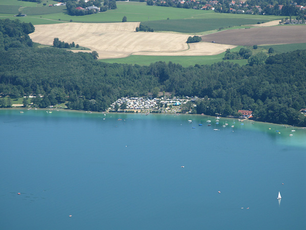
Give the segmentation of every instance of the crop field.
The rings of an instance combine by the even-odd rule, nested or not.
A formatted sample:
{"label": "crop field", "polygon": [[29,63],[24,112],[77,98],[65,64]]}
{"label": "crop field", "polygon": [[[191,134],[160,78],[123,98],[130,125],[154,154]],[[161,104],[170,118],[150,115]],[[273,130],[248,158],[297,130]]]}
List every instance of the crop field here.
{"label": "crop field", "polygon": [[24,1],[18,0],[0,0],[0,5],[15,5],[24,7],[28,6],[30,7],[43,6],[44,3],[48,4],[52,4],[57,3],[57,1],[49,0],[42,0],[42,2],[41,3],[33,2]]}
{"label": "crop field", "polygon": [[294,44],[288,44],[276,45],[264,46],[260,46],[258,47],[266,49],[268,50],[269,48],[273,48],[275,53],[276,54],[280,53],[284,53],[297,50],[305,50],[306,48],[306,43],[298,43]]}
{"label": "crop field", "polygon": [[66,10],[66,6],[62,6],[52,7],[42,6],[44,7],[25,7],[20,11],[24,14],[29,15],[43,15],[50,14],[61,13],[65,11]]}
{"label": "crop field", "polygon": [[283,44],[302,43],[306,42],[306,25],[300,25],[298,26],[278,26],[258,28],[243,29],[233,30],[229,30],[207,35],[202,36],[202,41],[206,42],[213,41],[220,44],[226,44],[246,46],[256,45],[275,44]]}
{"label": "crop field", "polygon": [[129,22],[125,23],[67,23],[48,25],[36,25],[34,33],[30,34],[31,39],[37,43],[48,45],[52,45],[54,38],[60,38],[58,39],[69,43],[74,42],[84,47],[87,47],[98,52],[100,59],[126,57],[133,54],[138,55],[165,56],[194,56],[213,55],[221,53],[229,48],[233,48],[236,46],[208,43],[193,43],[188,45],[186,42],[189,34],[168,33],[135,32],[135,28],[140,25],[138,22]]}
{"label": "crop field", "polygon": [[[0,5],[11,3],[10,5],[32,6],[34,8],[39,8],[39,10],[25,8],[25,10],[32,14],[40,16],[43,20],[36,20],[34,24],[45,24],[47,20],[46,19],[66,21],[81,22],[95,23],[108,22],[121,22],[123,17],[126,16],[128,22],[148,22],[161,20],[168,21],[179,19],[204,19],[221,18],[225,19],[223,24],[217,27],[225,27],[229,26],[226,19],[231,18],[235,18],[241,20],[240,24],[247,24],[243,22],[246,19],[252,19],[255,23],[259,21],[266,21],[279,19],[279,17],[273,16],[231,14],[221,14],[209,11],[175,8],[169,7],[147,6],[146,3],[134,2],[117,2],[117,9],[90,15],[82,16],[71,16],[67,14],[64,9],[62,12],[57,12],[50,13],[50,9],[58,7],[55,7],[42,6],[42,4],[30,3],[30,5],[22,5],[27,2],[13,0],[9,1],[5,0],[0,0]],[[50,1],[46,4],[55,3]],[[167,20],[168,17],[171,20]]]}
{"label": "crop field", "polygon": [[0,5],[0,14],[18,14],[18,9],[19,11],[20,6],[14,5]]}
{"label": "crop field", "polygon": [[[101,59],[100,61],[108,63],[113,63],[130,64],[135,65],[133,64],[144,65],[150,65],[150,64],[158,61],[162,61],[167,63],[171,62],[182,65],[184,67],[194,66],[195,64],[202,65],[210,65],[218,62],[222,62],[223,61],[224,53],[221,54],[209,56],[146,56],[132,55],[126,58],[110,59]],[[239,65],[243,65],[247,64],[247,59],[242,59],[244,60],[227,60],[227,61],[239,64]]]}
{"label": "crop field", "polygon": [[[15,19],[14,14],[18,13],[18,9],[28,16],[17,18],[25,22],[30,22],[35,25],[35,32],[30,35],[33,41],[45,45],[52,45],[54,37],[66,42],[74,42],[83,47],[87,47],[98,52],[101,61],[133,64],[148,65],[153,62],[160,61],[179,63],[183,66],[188,66],[198,64],[210,64],[221,61],[227,48],[235,51],[235,46],[257,44],[280,44],[279,39],[287,39],[287,43],[306,43],[305,34],[299,30],[276,33],[276,37],[261,43],[261,36],[268,38],[273,35],[272,28],[286,28],[281,26],[266,28],[241,29],[237,30],[232,28],[263,26],[272,22],[276,25],[281,18],[280,16],[272,16],[237,14],[222,14],[209,11],[166,7],[148,6],[144,3],[136,2],[117,2],[117,9],[95,14],[83,16],[71,16],[66,13],[66,7],[47,7],[57,1],[45,0],[40,4],[15,0],[0,0],[0,18],[6,18]],[[209,34],[203,37],[204,42],[190,44],[186,44],[187,37],[196,34]],[[136,33],[135,29],[141,22],[159,32],[149,33],[140,32]],[[247,64],[247,60],[232,60],[236,63]],[[243,32],[256,31],[248,37]],[[127,17],[127,23],[121,23],[123,16]],[[213,34],[209,33],[224,29],[228,30]],[[276,54],[281,48],[273,46]],[[236,37],[221,34],[224,32],[229,33]],[[43,6],[44,2],[48,6]],[[264,24],[256,24],[259,22]],[[220,36],[216,38],[212,36]]]}
{"label": "crop field", "polygon": [[149,27],[154,29],[154,31],[174,31],[184,33],[197,33],[207,31],[220,29],[224,29],[229,27],[245,25],[251,24],[255,24],[258,22],[266,22],[270,21],[266,19],[261,19],[260,21],[256,18],[243,18],[243,22],[241,18],[209,18],[205,19],[186,19],[155,21],[143,22],[142,24]]}

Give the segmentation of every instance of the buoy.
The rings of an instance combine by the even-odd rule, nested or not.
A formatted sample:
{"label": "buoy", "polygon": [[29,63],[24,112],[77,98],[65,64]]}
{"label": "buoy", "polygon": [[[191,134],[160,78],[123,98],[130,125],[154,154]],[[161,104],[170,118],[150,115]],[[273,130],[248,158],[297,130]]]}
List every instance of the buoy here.
{"label": "buoy", "polygon": [[70,219],[72,216],[73,215],[69,215]]}
{"label": "buoy", "polygon": [[221,192],[222,191],[218,191],[219,195]]}
{"label": "buoy", "polygon": [[249,209],[249,207],[246,208]]}
{"label": "buoy", "polygon": [[184,166],[181,166],[181,168],[184,168]]}
{"label": "buoy", "polygon": [[17,195],[21,195],[21,193],[17,193]]}

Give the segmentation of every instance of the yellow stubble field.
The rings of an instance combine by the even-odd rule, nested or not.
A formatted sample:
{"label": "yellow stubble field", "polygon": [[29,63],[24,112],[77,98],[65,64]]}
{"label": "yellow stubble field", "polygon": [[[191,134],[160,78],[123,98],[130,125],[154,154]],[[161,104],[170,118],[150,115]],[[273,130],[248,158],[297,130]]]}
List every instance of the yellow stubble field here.
{"label": "yellow stubble field", "polygon": [[36,25],[34,33],[30,34],[31,39],[35,42],[47,45],[52,45],[54,38],[59,38],[60,41],[64,41],[70,43],[74,42],[79,45],[91,49],[91,51],[97,51],[100,59],[119,58],[126,57],[133,54],[137,55],[176,56],[196,56],[215,55],[223,52],[227,49],[231,49],[236,46],[219,44],[208,42],[193,43],[188,45],[186,42],[188,37],[193,35],[164,32],[134,32],[140,23],[138,22],[126,22],[124,23],[67,23],[43,25]]}

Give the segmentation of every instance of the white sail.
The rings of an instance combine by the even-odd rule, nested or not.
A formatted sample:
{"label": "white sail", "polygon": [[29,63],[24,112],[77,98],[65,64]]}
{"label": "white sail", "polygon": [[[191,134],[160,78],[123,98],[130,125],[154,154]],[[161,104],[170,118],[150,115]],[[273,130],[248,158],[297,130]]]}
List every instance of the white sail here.
{"label": "white sail", "polygon": [[282,198],[280,193],[279,191],[277,199],[280,200]]}

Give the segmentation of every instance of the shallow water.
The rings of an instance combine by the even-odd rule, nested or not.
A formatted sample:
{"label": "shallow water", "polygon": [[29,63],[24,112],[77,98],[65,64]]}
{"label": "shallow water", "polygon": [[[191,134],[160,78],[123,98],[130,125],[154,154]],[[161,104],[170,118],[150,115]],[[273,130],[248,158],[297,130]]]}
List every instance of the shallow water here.
{"label": "shallow water", "polygon": [[[0,110],[0,208],[0,229],[62,230],[105,229],[109,230],[128,229],[154,230],[159,229],[248,229],[253,230],[264,229],[306,229],[306,199],[304,195],[306,191],[306,131],[290,127],[254,122],[242,122],[232,119],[221,119],[216,125],[216,118],[203,116],[177,115],[106,114],[108,115],[54,111],[50,114],[43,111]],[[280,205],[277,199],[278,190],[283,195]],[[211,120],[211,126],[207,126],[207,119]]]}

